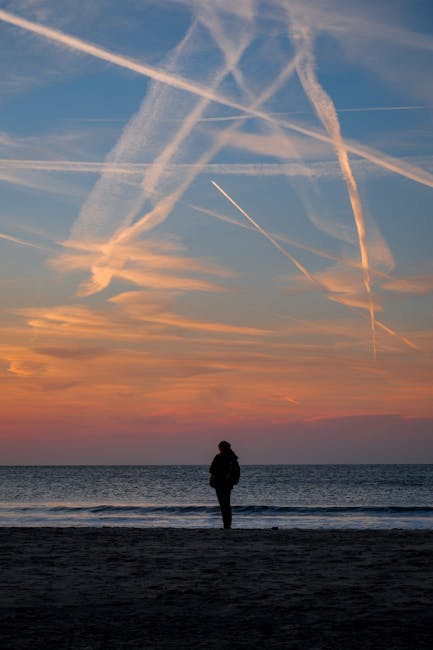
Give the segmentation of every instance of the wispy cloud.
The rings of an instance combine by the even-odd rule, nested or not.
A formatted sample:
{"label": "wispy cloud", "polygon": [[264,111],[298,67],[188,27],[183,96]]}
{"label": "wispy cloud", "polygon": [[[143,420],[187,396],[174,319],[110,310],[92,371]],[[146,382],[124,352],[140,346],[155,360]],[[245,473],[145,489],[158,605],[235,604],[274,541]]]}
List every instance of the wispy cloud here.
{"label": "wispy cloud", "polygon": [[33,349],[36,353],[43,356],[52,357],[60,359],[76,361],[80,362],[84,360],[93,359],[113,353],[107,349],[99,347],[42,347]]}
{"label": "wispy cloud", "polygon": [[221,334],[235,334],[249,336],[263,336],[270,333],[262,329],[219,322],[201,321],[196,320],[177,314],[166,311],[155,312],[153,309],[149,310],[148,303],[148,297],[140,292],[127,292],[116,296],[110,299],[110,301],[122,307],[128,313],[141,320],[155,323],[174,328],[178,328],[188,330],[198,330]]}
{"label": "wispy cloud", "polygon": [[426,274],[424,275],[420,275],[409,277],[390,277],[385,280],[382,285],[382,288],[388,291],[402,293],[424,295],[433,292],[433,274]]}
{"label": "wispy cloud", "polygon": [[289,135],[284,132],[256,133],[250,132],[244,131],[232,134],[230,138],[230,147],[238,148],[243,151],[247,151],[264,156],[283,159],[287,161],[292,157],[296,160],[300,157],[305,160],[312,159],[328,158],[329,150],[329,145],[308,138]]}
{"label": "wispy cloud", "polygon": [[[413,48],[433,51],[433,39],[430,34],[415,32],[405,26],[390,20],[390,13],[381,11],[385,8],[381,5],[358,5],[354,11],[344,12],[345,3],[341,0],[329,0],[325,3],[317,2],[307,4],[299,0],[295,0],[291,5],[291,9],[295,14],[298,20],[302,20],[315,27],[317,33],[321,31],[331,33],[340,40],[350,39],[358,41],[366,36],[380,43],[388,41],[392,43],[402,43]],[[398,21],[398,11],[396,17]]]}
{"label": "wispy cloud", "polygon": [[223,291],[224,287],[204,279],[203,275],[216,276],[227,278],[231,275],[227,270],[203,261],[182,255],[183,247],[168,240],[149,239],[140,245],[128,244],[118,244],[114,256],[110,243],[106,244],[94,243],[85,244],[71,240],[64,243],[64,250],[55,258],[50,261],[51,265],[63,272],[92,270],[92,279],[83,281],[77,294],[85,296],[105,288],[116,278],[143,287],[173,289],[187,291]]}

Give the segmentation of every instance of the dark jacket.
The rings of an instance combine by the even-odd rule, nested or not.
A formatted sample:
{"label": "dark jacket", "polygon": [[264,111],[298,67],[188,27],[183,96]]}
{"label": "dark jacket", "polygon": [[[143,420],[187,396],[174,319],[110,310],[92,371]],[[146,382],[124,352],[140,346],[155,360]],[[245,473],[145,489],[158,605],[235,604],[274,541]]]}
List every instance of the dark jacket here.
{"label": "dark jacket", "polygon": [[240,470],[237,455],[230,449],[227,450],[224,450],[217,454],[213,460],[209,470],[211,475],[210,480],[210,485],[215,488],[226,488],[230,489],[239,482]]}

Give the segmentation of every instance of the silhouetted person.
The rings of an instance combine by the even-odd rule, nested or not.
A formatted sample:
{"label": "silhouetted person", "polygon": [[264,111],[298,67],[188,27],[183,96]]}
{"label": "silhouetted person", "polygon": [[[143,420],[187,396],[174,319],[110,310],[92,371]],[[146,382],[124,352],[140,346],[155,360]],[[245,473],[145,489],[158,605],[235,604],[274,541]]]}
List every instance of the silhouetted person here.
{"label": "silhouetted person", "polygon": [[232,516],[230,501],[232,487],[238,483],[240,475],[240,469],[237,455],[232,451],[230,443],[222,440],[218,445],[219,452],[214,458],[210,467],[210,485],[215,488],[223,520],[224,528],[231,528]]}

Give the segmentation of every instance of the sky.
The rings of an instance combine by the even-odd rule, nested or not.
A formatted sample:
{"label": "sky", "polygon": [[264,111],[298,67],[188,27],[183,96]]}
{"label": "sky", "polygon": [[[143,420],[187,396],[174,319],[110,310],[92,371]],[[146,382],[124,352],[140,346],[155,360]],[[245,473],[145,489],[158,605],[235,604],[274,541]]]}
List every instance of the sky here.
{"label": "sky", "polygon": [[0,2],[0,409],[0,464],[206,463],[220,439],[228,439],[244,463],[300,463],[433,462],[433,227],[432,216],[433,180],[433,7],[428,0],[343,1],[339,0],[130,0],[12,0]]}

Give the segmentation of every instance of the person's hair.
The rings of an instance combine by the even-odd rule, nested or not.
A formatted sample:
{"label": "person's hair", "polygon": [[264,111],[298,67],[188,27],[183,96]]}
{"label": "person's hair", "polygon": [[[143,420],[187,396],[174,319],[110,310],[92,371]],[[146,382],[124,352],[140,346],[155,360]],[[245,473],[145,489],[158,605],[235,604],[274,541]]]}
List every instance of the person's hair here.
{"label": "person's hair", "polygon": [[230,443],[224,440],[218,444],[218,447],[222,450],[227,450],[231,449],[231,447]]}

